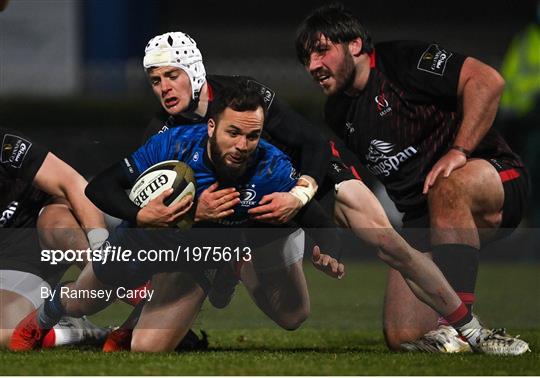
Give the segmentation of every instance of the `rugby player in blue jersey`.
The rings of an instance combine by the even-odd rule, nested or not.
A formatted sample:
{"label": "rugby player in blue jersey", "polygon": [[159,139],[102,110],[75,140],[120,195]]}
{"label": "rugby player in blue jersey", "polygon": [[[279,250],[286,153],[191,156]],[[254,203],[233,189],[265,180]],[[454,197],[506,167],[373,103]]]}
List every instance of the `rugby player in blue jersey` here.
{"label": "rugby player in blue jersey", "polygon": [[[259,143],[264,117],[262,97],[247,84],[227,91],[208,124],[177,129],[155,136],[128,159],[133,172],[125,169],[124,162],[119,163],[97,176],[87,189],[88,196],[106,212],[142,226],[161,226],[173,223],[187,213],[192,201],[187,198],[172,206],[164,206],[163,201],[167,193],[151,201],[142,210],[133,204],[123,190],[130,187],[137,176],[149,166],[163,160],[179,159],[194,165],[200,193],[219,177],[236,186],[255,188],[257,200],[272,192],[290,189],[296,185],[290,160],[281,151],[264,141]],[[120,285],[136,287],[154,275],[152,286],[155,291],[155,298],[145,304],[133,335],[132,350],[147,351],[161,351],[173,349],[187,332],[205,297],[208,286],[199,279],[196,269],[187,270],[180,266],[171,267],[160,264],[109,264],[95,263],[87,268],[76,282],[63,285],[74,291],[104,289]],[[242,267],[240,274],[258,306],[278,324],[287,329],[296,329],[309,313],[309,298],[301,264],[304,244],[282,246],[279,241],[270,244],[267,252],[254,253],[251,267]],[[83,300],[57,295],[31,314],[18,326],[10,347],[14,350],[27,350],[36,348],[47,329],[51,328],[64,313],[78,316],[99,311],[111,302],[95,299]],[[314,252],[314,262],[318,268],[335,277],[342,277],[345,268],[334,259],[322,253],[316,248]],[[240,203],[234,214],[224,219],[229,224],[249,224],[250,218],[246,210],[258,202],[254,201],[244,209]],[[170,277],[162,271],[183,270],[181,290],[170,290]],[[285,238],[282,244],[287,244],[290,239]],[[285,251],[281,255],[275,248]],[[161,329],[155,330],[157,323]]]}

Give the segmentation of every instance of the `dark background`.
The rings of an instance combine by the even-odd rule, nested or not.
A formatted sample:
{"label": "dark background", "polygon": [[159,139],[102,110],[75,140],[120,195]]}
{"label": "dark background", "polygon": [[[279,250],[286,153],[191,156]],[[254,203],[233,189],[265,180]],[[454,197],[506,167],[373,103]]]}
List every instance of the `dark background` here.
{"label": "dark background", "polygon": [[[240,74],[252,76],[274,88],[279,96],[319,127],[323,128],[321,114],[324,97],[295,59],[294,44],[295,29],[308,12],[325,1],[296,2],[292,1],[257,1],[101,0],[62,0],[76,3],[78,51],[80,61],[79,86],[72,94],[59,96],[7,94],[0,95],[0,125],[21,130],[47,146],[88,177],[103,169],[132,151],[140,144],[143,129],[159,105],[153,97],[142,67],[142,59],[147,41],[154,35],[169,31],[184,31],[194,38],[202,52],[207,72],[217,74]],[[438,42],[449,49],[474,56],[499,69],[505,52],[514,36],[536,17],[536,0],[518,1],[407,1],[389,0],[384,1],[341,1],[359,16],[370,31],[375,42],[394,39],[415,39]],[[523,144],[515,138],[516,130],[504,130],[512,146],[520,153]],[[6,16],[18,0],[12,0],[5,12]],[[16,32],[3,28],[2,33]],[[0,42],[0,66],[2,49]]]}

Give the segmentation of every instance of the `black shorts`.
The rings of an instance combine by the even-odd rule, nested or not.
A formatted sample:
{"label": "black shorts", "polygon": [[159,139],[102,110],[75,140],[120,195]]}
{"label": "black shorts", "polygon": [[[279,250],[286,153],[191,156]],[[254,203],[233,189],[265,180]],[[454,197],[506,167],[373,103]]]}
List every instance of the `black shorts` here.
{"label": "black shorts", "polygon": [[323,198],[327,198],[329,192],[334,192],[336,185],[349,180],[362,180],[358,172],[359,172],[360,163],[357,158],[341,141],[336,139],[330,141],[329,146],[331,150],[331,157],[329,161],[329,165],[326,176],[322,184],[317,191],[316,199],[320,201],[324,201]]}
{"label": "black shorts", "polygon": [[492,164],[499,174],[504,190],[504,200],[502,212],[502,222],[496,237],[501,238],[507,236],[519,225],[525,212],[530,192],[530,179],[527,170],[523,167],[516,167],[503,160],[493,159],[489,159],[488,162]]}
{"label": "black shorts", "polygon": [[38,235],[36,228],[8,228],[4,229],[0,229],[0,270],[14,270],[31,273],[39,277],[48,282],[51,287],[55,286],[70,265],[64,264],[59,264],[53,265],[48,262],[41,261],[41,248]]}
{"label": "black shorts", "polygon": [[[503,186],[504,194],[504,198],[501,224],[493,240],[498,240],[508,236],[518,227],[525,212],[530,188],[530,181],[528,173],[525,168],[512,165],[506,161],[498,159],[486,159],[498,172]],[[429,235],[430,220],[427,205],[424,208],[406,213],[403,218],[403,236],[412,246],[422,251],[430,250]]]}

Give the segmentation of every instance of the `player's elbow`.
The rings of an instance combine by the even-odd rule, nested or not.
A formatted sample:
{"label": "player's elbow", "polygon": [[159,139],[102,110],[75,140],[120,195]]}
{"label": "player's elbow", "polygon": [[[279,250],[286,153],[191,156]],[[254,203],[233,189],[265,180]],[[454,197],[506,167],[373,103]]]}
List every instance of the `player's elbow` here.
{"label": "player's elbow", "polygon": [[494,72],[492,83],[494,87],[494,91],[496,92],[498,97],[502,96],[502,94],[504,90],[505,84],[506,84],[504,79],[497,71],[493,70]]}
{"label": "player's elbow", "polygon": [[498,98],[502,95],[505,85],[505,81],[501,74],[495,69],[491,67],[486,65],[483,71],[484,75],[482,75],[482,79],[485,85],[488,85],[494,98]]}

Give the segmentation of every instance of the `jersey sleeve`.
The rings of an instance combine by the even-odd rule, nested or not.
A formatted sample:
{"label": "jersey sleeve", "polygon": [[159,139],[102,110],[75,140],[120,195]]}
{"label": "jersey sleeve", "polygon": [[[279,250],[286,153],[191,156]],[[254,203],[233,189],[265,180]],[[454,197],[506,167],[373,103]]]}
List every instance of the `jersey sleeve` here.
{"label": "jersey sleeve", "polygon": [[287,192],[291,190],[296,184],[298,178],[297,173],[292,164],[290,160],[284,156],[275,156],[269,166],[272,173],[270,177],[268,178],[268,182],[271,182],[273,186],[273,192]]}
{"label": "jersey sleeve", "polygon": [[[134,183],[138,176],[150,167],[160,162],[169,160],[176,159],[173,140],[176,134],[170,129],[169,131],[157,134],[150,138],[147,142],[128,157],[123,160],[123,163],[127,176],[132,183]],[[180,144],[180,139],[175,143]],[[179,151],[180,147],[176,149]]]}
{"label": "jersey sleeve", "polygon": [[0,155],[0,163],[2,172],[11,178],[18,178],[30,182],[32,182],[36,174],[42,165],[48,153],[48,150],[33,142],[28,138],[19,132],[6,129],[0,129],[1,146]]}
{"label": "jersey sleeve", "polygon": [[376,61],[380,62],[383,71],[392,81],[397,82],[407,95],[419,101],[431,103],[447,103],[455,106],[457,102],[457,91],[460,72],[466,57],[435,42],[430,43],[413,41],[399,41],[377,44],[376,49]]}

